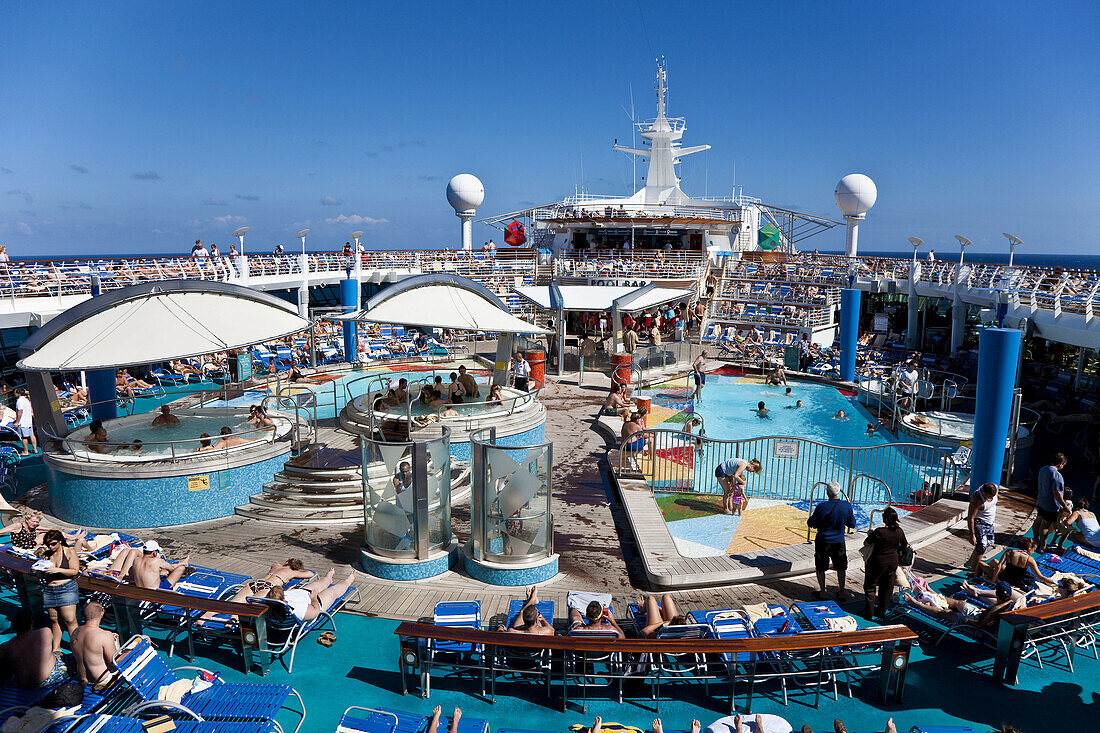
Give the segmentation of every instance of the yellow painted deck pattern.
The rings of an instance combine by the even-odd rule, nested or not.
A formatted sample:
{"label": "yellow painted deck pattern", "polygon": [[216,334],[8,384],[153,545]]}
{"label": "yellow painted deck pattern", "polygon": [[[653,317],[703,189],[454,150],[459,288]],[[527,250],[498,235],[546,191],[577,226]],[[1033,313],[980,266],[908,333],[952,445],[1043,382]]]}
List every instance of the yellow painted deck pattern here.
{"label": "yellow painted deck pattern", "polygon": [[726,550],[727,554],[736,554],[777,547],[799,544],[806,542],[806,523],[808,513],[786,504],[782,504],[753,509],[750,501],[750,508],[744,513]]}

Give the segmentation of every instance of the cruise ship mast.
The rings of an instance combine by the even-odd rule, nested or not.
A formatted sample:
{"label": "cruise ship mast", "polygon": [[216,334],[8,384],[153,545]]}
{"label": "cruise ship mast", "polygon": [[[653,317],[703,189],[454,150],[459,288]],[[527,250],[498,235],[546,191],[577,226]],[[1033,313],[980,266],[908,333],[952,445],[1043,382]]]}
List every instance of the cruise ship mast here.
{"label": "cruise ship mast", "polygon": [[648,167],[645,187],[636,192],[630,199],[632,203],[683,205],[690,199],[680,188],[680,179],[676,172],[675,166],[683,157],[710,149],[710,145],[705,144],[682,148],[680,142],[685,129],[685,118],[671,118],[666,117],[667,93],[667,76],[665,60],[662,56],[657,62],[657,71],[655,89],[657,97],[657,117],[649,122],[636,123],[640,135],[649,145],[648,149],[643,149],[614,145],[615,150],[648,159]]}

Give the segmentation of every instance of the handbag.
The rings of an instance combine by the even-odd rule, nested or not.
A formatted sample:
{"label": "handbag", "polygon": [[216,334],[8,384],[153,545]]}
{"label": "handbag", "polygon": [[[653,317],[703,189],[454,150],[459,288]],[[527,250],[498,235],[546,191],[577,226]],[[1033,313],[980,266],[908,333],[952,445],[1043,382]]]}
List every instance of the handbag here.
{"label": "handbag", "polygon": [[915,552],[911,545],[906,545],[898,549],[898,557],[899,565],[902,566],[908,567],[912,566],[915,560]]}

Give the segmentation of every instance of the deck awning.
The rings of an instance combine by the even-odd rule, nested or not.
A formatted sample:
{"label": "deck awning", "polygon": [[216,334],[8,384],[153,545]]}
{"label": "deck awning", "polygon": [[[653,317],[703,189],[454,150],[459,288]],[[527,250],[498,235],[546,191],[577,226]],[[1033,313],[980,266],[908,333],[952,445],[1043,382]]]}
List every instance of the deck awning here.
{"label": "deck awning", "polygon": [[18,367],[27,371],[71,371],[118,368],[202,355],[273,340],[308,329],[311,322],[300,316],[291,304],[259,290],[215,281],[168,280],[140,284],[112,291],[85,301],[59,314],[36,331],[20,346]]}
{"label": "deck awning", "polygon": [[[566,311],[609,311],[615,301],[620,300],[621,305],[620,310],[631,313],[645,311],[667,303],[691,300],[692,290],[651,286],[632,287],[628,286],[561,285],[556,287],[561,295],[561,308]],[[543,310],[557,310],[559,306],[552,299],[551,286],[524,286],[513,288],[518,295]],[[633,298],[626,297],[632,295],[638,296]]]}
{"label": "deck awning", "polygon": [[554,332],[534,325],[514,316],[501,300],[481,284],[460,276],[448,274],[427,274],[404,279],[374,295],[362,310],[335,318],[342,320],[421,327],[442,328],[480,332],[535,334],[549,334]]}

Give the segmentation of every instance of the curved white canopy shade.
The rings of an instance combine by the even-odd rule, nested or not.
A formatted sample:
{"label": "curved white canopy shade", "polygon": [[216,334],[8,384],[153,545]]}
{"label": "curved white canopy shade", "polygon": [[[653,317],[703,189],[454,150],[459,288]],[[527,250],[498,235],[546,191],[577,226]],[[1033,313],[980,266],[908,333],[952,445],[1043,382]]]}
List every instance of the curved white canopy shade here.
{"label": "curved white canopy shade", "polygon": [[83,302],[56,316],[28,338],[20,348],[19,368],[29,371],[69,371],[116,368],[132,365],[153,363],[238,348],[283,337],[309,328],[310,322],[299,315],[292,305],[260,291],[220,282],[171,280],[137,285],[110,292]]}
{"label": "curved white canopy shade", "polygon": [[428,274],[405,279],[387,288],[371,298],[361,311],[339,317],[345,320],[487,332],[531,334],[548,334],[553,332],[536,326],[514,316],[502,302],[482,285],[466,278],[447,274]]}

